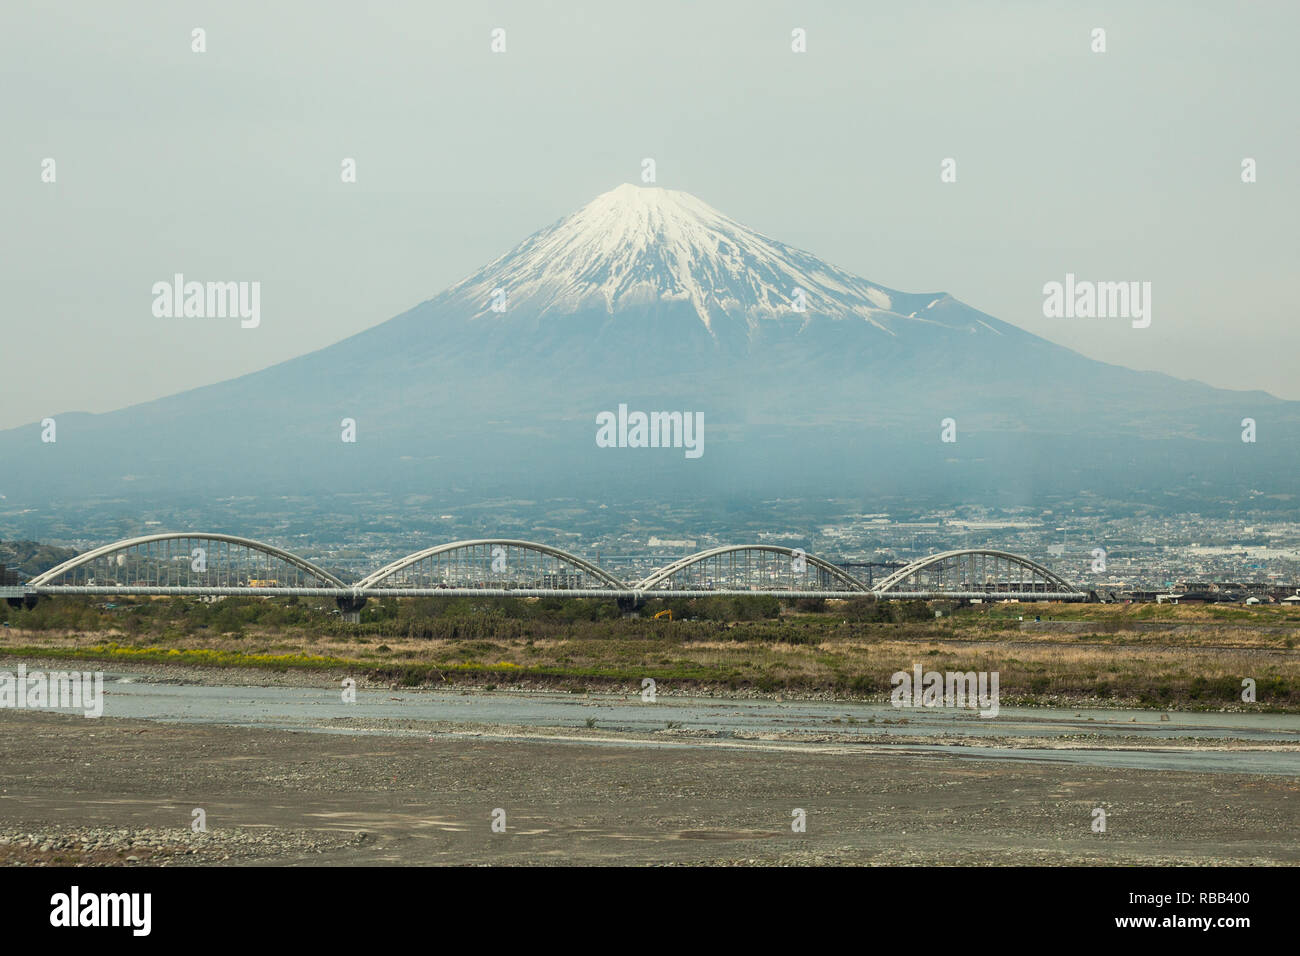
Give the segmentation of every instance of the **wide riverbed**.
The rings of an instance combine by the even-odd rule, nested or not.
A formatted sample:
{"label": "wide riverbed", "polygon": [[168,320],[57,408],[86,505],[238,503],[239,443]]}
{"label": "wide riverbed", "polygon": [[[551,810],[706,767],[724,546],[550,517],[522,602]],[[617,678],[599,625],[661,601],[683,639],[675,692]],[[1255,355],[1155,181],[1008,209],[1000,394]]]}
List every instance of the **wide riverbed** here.
{"label": "wide riverbed", "polygon": [[106,672],[104,716],[311,732],[413,736],[422,735],[561,739],[591,746],[672,747],[702,746],[766,749],[803,748],[870,751],[943,752],[965,757],[1152,769],[1300,775],[1300,715],[1029,708],[1002,707],[997,717],[982,718],[976,712],[939,708],[896,709],[882,704],[677,697],[660,694],[652,704],[634,696],[358,688],[356,703],[344,703],[339,687],[234,686],[152,681],[146,673]]}

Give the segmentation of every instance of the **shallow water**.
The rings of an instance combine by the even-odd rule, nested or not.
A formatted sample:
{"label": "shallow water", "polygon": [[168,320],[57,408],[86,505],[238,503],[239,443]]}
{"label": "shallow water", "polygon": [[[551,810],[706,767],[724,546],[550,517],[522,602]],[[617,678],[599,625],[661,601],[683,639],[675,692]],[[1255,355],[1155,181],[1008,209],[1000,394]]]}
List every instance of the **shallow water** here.
{"label": "shallow water", "polygon": [[[429,733],[411,722],[433,721],[465,725],[465,735],[481,735],[481,725],[493,725],[492,736],[510,736],[510,729],[581,728],[591,736],[587,721],[594,720],[594,739],[571,738],[575,744],[602,746],[679,746],[812,747],[869,751],[885,750],[976,758],[1142,768],[1300,775],[1300,750],[1191,751],[1167,746],[1174,739],[1196,738],[1209,747],[1217,741],[1243,741],[1257,746],[1300,745],[1300,715],[1233,713],[1170,713],[1165,721],[1159,712],[1097,709],[1002,708],[996,718],[948,708],[895,708],[886,704],[811,701],[731,700],[663,696],[649,704],[634,696],[420,690],[358,689],[356,704],[344,704],[340,688],[215,686],[150,682],[145,675],[118,672],[105,674],[104,716],[322,732],[415,736]],[[617,733],[661,733],[672,723],[676,734],[695,731],[717,735],[700,738],[616,739]],[[1008,738],[1059,740],[1062,747],[1002,747]],[[1107,737],[1129,749],[1107,750]]]}

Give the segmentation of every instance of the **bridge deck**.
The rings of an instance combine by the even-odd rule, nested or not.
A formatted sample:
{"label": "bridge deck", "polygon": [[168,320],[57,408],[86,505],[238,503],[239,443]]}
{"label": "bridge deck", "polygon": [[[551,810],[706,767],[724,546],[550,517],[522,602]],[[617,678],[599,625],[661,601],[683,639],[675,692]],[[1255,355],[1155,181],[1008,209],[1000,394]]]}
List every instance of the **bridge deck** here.
{"label": "bridge deck", "polygon": [[763,596],[844,599],[871,597],[881,600],[937,599],[947,598],[960,599],[1044,601],[1078,601],[1087,599],[1087,593],[1078,591],[990,591],[986,590],[870,591],[769,589],[694,589],[686,590],[493,588],[358,588],[208,587],[124,586],[116,587],[44,585],[25,589],[15,589],[14,597],[21,597],[24,593],[43,595],[75,594],[82,595],[237,596],[273,597],[278,596],[345,598],[420,597],[550,597],[628,599]]}

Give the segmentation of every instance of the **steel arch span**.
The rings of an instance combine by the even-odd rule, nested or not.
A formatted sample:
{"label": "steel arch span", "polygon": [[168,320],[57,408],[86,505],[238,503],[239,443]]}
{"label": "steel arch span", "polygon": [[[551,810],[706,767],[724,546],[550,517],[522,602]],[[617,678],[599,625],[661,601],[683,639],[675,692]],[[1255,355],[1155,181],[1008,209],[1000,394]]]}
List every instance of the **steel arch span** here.
{"label": "steel arch span", "polygon": [[607,571],[581,557],[548,545],[515,539],[474,539],[446,543],[410,554],[368,575],[351,587],[357,592],[419,590],[448,588],[512,588],[556,590],[591,590],[587,578],[593,579],[597,590],[629,591],[628,586]]}
{"label": "steel arch span", "polygon": [[[1065,593],[1084,593],[1048,568],[1026,557],[1009,552],[989,549],[959,549],[934,554],[912,562],[876,583],[875,592],[886,596],[891,592],[906,592],[914,589],[899,587],[906,581],[924,576],[932,577],[931,586],[913,588],[920,591],[944,591],[944,570],[955,569],[954,590],[966,591],[981,590],[996,593],[1003,590],[1021,593],[1047,590],[1048,584]],[[992,573],[989,568],[991,558]]]}
{"label": "steel arch span", "polygon": [[[743,590],[820,590],[870,592],[866,585],[837,566],[801,550],[773,545],[752,544],[723,546],[699,552],[682,558],[652,572],[636,585],[637,590],[650,591],[671,583],[673,577],[684,573],[688,575],[696,568],[706,571],[711,567],[715,569],[714,583],[722,580],[732,586],[741,583],[750,585]],[[734,559],[741,554],[773,555],[785,560],[769,563],[764,559],[755,564],[747,559],[743,567]],[[805,583],[785,589],[766,587],[775,579],[789,579],[793,585],[802,574]],[[710,590],[707,586],[698,589]]]}
{"label": "steel arch span", "polygon": [[[117,588],[236,588],[283,587],[290,583],[279,579],[293,577],[293,586],[313,586],[302,581],[303,576],[314,580],[317,587],[342,589],[347,586],[334,574],[288,551],[266,543],[234,535],[203,532],[167,532],[121,540],[80,554],[29,580],[29,588],[88,587],[98,590]],[[115,579],[119,576],[136,577],[134,584],[124,585]],[[79,574],[85,583],[76,585]],[[65,584],[57,583],[70,576]]]}

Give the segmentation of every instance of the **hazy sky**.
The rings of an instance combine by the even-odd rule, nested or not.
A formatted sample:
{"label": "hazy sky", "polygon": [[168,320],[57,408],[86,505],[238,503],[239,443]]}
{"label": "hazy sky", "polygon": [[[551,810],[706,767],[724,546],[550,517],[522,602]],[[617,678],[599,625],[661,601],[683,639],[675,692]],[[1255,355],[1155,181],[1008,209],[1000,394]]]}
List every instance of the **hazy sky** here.
{"label": "hazy sky", "polygon": [[[656,158],[659,185],[688,191],[745,224],[883,285],[910,292],[945,291],[998,317],[1102,360],[1300,400],[1296,308],[1300,135],[1295,108],[1300,4],[1285,2],[764,3],[748,2],[293,3],[269,2],[6,3],[0,11],[0,193],[3,317],[0,321],[0,428],[71,410],[104,411],[242,374],[329,344],[416,305],[600,193],[638,177],[642,157]],[[262,326],[242,330],[238,321],[155,319],[150,286],[179,272],[198,280],[261,280]],[[1151,281],[1153,323],[1144,330],[1122,320],[1045,320],[1042,285],[1070,272],[1086,279]],[[357,159],[358,183],[339,182],[342,158]],[[507,53],[489,52],[492,28],[506,28]],[[1242,158],[1257,159],[1258,183],[1241,183]],[[791,53],[792,28],[806,28],[808,53]],[[943,158],[957,159],[957,183],[939,182]],[[1092,28],[1106,28],[1107,53],[1090,52]],[[207,53],[191,53],[192,28],[207,30]],[[43,158],[56,159],[57,182],[41,183]]]}

